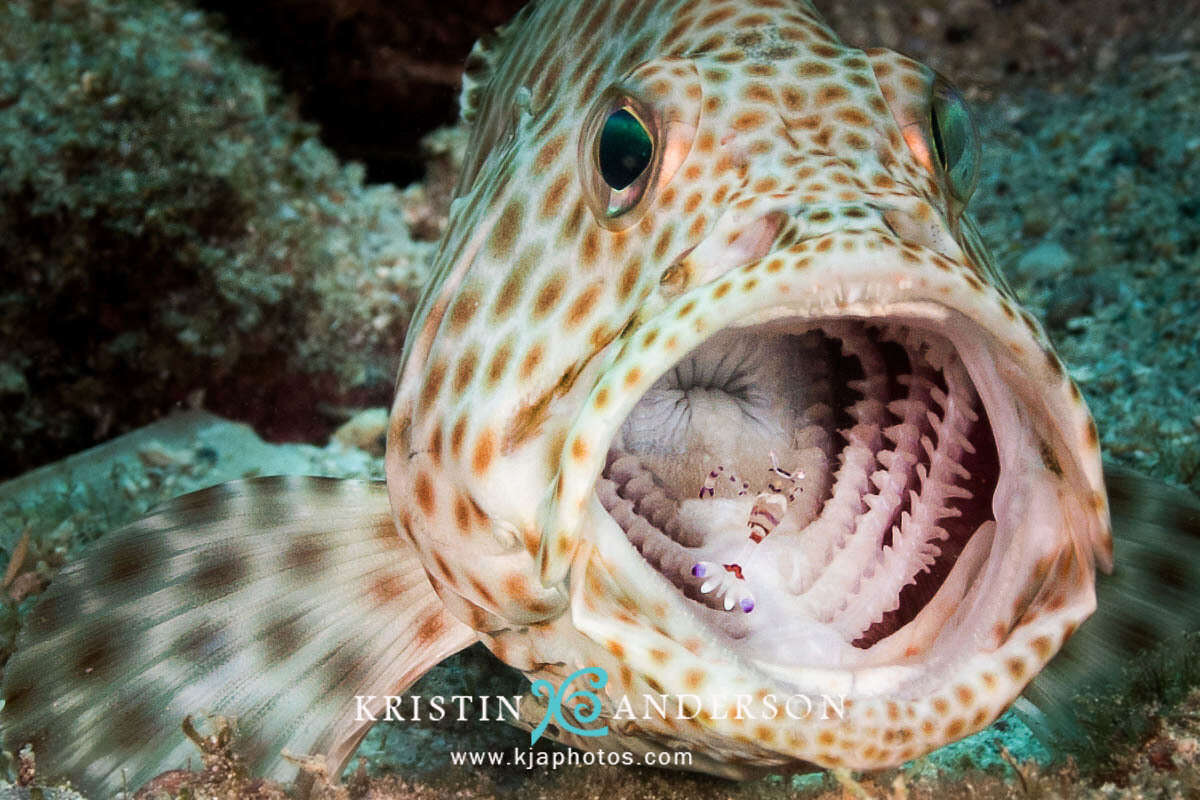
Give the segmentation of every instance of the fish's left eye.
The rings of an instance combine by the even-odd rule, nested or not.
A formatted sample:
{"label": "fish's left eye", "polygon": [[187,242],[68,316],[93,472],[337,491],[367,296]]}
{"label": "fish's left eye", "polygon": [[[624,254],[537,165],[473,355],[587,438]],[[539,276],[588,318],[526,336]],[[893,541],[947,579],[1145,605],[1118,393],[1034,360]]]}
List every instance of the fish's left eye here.
{"label": "fish's left eye", "polygon": [[959,92],[947,81],[939,77],[933,84],[929,106],[929,127],[935,156],[944,175],[950,191],[959,202],[965,205],[975,188],[979,173],[980,151],[978,136],[967,106]]}

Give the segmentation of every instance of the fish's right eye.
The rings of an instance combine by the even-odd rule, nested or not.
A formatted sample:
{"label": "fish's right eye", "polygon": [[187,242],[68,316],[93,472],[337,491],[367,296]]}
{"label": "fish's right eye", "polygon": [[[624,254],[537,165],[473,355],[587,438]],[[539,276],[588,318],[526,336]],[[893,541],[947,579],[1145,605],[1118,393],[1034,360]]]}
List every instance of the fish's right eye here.
{"label": "fish's right eye", "polygon": [[585,130],[585,143],[593,206],[604,223],[610,227],[623,227],[628,220],[620,219],[641,204],[655,176],[658,158],[655,119],[650,109],[629,94],[620,91],[611,93],[594,111]]}
{"label": "fish's right eye", "polygon": [[979,138],[967,106],[959,92],[947,81],[939,76],[932,86],[929,104],[929,126],[934,152],[952,194],[965,206],[977,184],[980,159]]}
{"label": "fish's right eye", "polygon": [[646,171],[650,164],[653,154],[653,141],[646,127],[630,108],[624,107],[611,113],[603,124],[597,146],[597,158],[600,174],[611,190],[619,192],[624,190]]}
{"label": "fish's right eye", "polygon": [[[700,89],[698,73],[691,62],[647,62],[626,78],[601,92],[584,116],[577,143],[577,162],[583,197],[596,222],[611,232],[626,230],[642,221],[663,188],[672,178],[690,151],[700,117]],[[652,90],[643,85],[645,74],[657,77]]]}

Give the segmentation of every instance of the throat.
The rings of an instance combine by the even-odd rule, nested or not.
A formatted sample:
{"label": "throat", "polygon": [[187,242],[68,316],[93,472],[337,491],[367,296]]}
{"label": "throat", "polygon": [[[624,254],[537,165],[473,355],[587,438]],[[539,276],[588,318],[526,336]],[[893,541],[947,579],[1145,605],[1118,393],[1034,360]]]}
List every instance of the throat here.
{"label": "throat", "polygon": [[[834,453],[832,436],[841,422],[833,412],[840,399],[833,388],[856,378],[855,374],[830,375],[839,366],[828,341],[817,331],[797,335],[728,331],[718,334],[691,353],[655,383],[628,415],[613,446],[617,451],[638,456],[672,495],[681,499],[698,497],[712,469],[722,469],[725,482],[746,481],[746,490],[762,491],[772,476],[766,471],[772,451],[784,465],[819,455],[826,459]],[[728,495],[723,484],[720,496]]]}

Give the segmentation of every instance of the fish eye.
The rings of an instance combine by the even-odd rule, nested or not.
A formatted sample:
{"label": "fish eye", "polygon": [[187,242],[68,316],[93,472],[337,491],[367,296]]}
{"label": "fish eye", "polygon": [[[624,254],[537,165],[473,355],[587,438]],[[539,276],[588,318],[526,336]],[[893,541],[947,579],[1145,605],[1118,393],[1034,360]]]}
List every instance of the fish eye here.
{"label": "fish eye", "polygon": [[935,157],[946,179],[950,191],[959,202],[965,205],[975,188],[979,173],[980,149],[977,132],[967,106],[960,93],[947,81],[939,77],[933,84],[929,106],[929,128]]}
{"label": "fish eye", "polygon": [[[699,120],[700,108],[698,100],[685,93],[644,92],[639,75],[641,71],[657,74],[662,67],[649,61],[628,77],[606,88],[591,104],[582,120],[576,144],[580,186],[584,200],[597,224],[610,232],[626,230],[642,221],[651,209],[658,194],[672,178],[689,152]],[[694,67],[688,62],[679,73],[700,80]],[[672,63],[673,70],[682,66]]]}
{"label": "fish eye", "polygon": [[600,173],[604,181],[612,190],[620,192],[632,184],[649,167],[653,153],[653,141],[647,128],[628,107],[623,107],[610,113],[602,126],[597,147],[597,160]]}
{"label": "fish eye", "polygon": [[589,167],[585,180],[586,195],[601,224],[613,230],[619,230],[637,221],[634,210],[645,207],[648,194],[655,183],[660,160],[658,118],[650,107],[628,92],[614,88],[605,95],[593,110],[585,127],[581,147],[582,162]]}

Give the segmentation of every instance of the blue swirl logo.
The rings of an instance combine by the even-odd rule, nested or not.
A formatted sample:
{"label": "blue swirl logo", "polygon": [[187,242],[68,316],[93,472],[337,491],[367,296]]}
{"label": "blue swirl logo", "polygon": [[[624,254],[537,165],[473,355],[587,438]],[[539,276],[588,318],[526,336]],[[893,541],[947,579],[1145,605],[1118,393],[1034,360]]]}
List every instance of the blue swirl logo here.
{"label": "blue swirl logo", "polygon": [[607,670],[599,667],[589,667],[575,671],[556,689],[546,679],[540,679],[531,684],[534,697],[547,697],[547,711],[539,725],[531,731],[531,744],[536,743],[551,723],[555,722],[564,730],[580,736],[593,737],[608,735],[608,725],[597,728],[580,728],[565,720],[561,714],[564,704],[579,722],[586,724],[593,722],[600,716],[602,709],[600,697],[596,692],[582,689],[566,694],[567,687],[578,678],[583,678],[585,684],[596,690],[603,688],[608,682]]}

